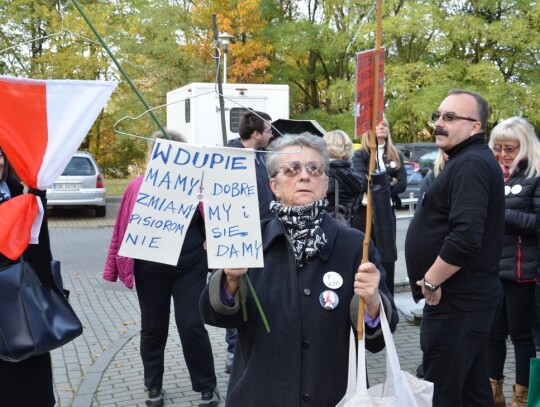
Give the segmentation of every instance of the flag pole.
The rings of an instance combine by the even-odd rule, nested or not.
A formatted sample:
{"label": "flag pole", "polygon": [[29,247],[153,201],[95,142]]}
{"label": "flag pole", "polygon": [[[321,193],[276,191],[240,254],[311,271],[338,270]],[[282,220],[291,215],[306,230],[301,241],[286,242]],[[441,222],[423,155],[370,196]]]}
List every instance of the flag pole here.
{"label": "flag pole", "polygon": [[171,140],[171,138],[168,134],[166,130],[155,115],[152,109],[148,104],[145,99],[135,86],[127,73],[123,68],[110,49],[87,16],[86,15],[76,0],[71,0],[81,15],[95,35],[101,44],[113,61],[130,86],[142,103],[149,113],[151,117],[154,121],[158,127],[167,139]]}
{"label": "flag pole", "polygon": [[[371,128],[369,139],[370,158],[368,176],[368,183],[371,184],[371,173],[375,170],[376,148],[376,131],[379,100],[379,57],[381,50],[382,24],[382,0],[376,0],[376,43],[373,61],[373,102]],[[365,237],[363,243],[363,250],[362,263],[369,262],[369,250],[372,228],[372,196],[370,187],[368,185],[367,192],[366,222],[365,233]],[[364,331],[364,300],[360,297],[359,304],[357,326],[358,340],[362,340]]]}

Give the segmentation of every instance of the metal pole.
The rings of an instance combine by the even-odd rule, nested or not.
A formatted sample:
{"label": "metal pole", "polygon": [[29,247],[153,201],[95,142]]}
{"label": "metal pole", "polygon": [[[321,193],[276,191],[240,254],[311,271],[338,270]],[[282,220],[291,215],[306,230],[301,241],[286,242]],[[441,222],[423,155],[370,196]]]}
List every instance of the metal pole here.
{"label": "metal pole", "polygon": [[130,78],[114,55],[96,29],[92,23],[86,15],[76,0],[71,0],[81,15],[111,58],[135,93],[143,104],[158,127],[162,132],[167,139],[171,139],[166,130],[162,125],[151,109],[142,95],[138,90],[133,83]]}
{"label": "metal pole", "polygon": [[[225,110],[222,85],[220,73],[220,61],[216,57],[217,69],[217,81],[218,89],[221,121],[222,133],[223,146],[227,145],[226,123],[225,118]],[[214,13],[212,16],[214,39],[216,46],[219,40],[218,34],[216,14]]]}
{"label": "metal pole", "polygon": [[224,49],[224,66],[223,70],[224,72],[223,79],[223,83],[226,84],[227,82],[227,51],[229,50]]}

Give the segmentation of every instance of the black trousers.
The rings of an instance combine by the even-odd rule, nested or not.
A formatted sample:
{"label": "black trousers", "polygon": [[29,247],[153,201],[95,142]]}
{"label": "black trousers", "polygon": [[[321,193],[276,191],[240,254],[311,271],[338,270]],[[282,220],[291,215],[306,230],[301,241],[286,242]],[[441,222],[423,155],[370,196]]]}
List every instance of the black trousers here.
{"label": "black trousers", "polygon": [[505,296],[502,309],[492,328],[490,336],[489,361],[489,374],[492,379],[498,380],[502,379],[507,352],[506,339],[509,334],[514,346],[515,360],[516,383],[529,388],[530,364],[530,359],[536,356],[533,334],[534,309],[535,295],[535,283],[519,283],[501,279]]}
{"label": "black trousers", "polygon": [[[353,212],[353,215],[350,222],[351,226],[365,233],[366,225],[366,219],[367,207],[362,205],[358,205]],[[395,265],[395,261],[388,261],[390,262],[380,261],[386,273],[386,284],[392,295],[394,295]],[[394,227],[394,231],[396,231],[396,217],[394,208],[392,208],[393,216]],[[373,232],[373,225],[372,227],[372,233],[371,237],[373,241],[375,246],[377,247],[377,243],[375,240]],[[394,234],[394,240],[397,238]]]}
{"label": "black trousers", "polygon": [[199,298],[205,286],[208,270],[197,266],[186,269],[178,269],[164,266],[164,270],[135,269],[135,281],[141,312],[141,339],[140,348],[144,371],[144,381],[147,388],[162,386],[164,370],[164,353],[168,335],[171,297],[173,298],[176,324],[181,341],[185,361],[190,374],[192,389],[196,392],[210,391],[216,389],[216,378],[212,350],[210,340],[199,311]]}
{"label": "black trousers", "polygon": [[424,306],[420,337],[420,342],[423,353],[423,363],[425,379],[434,383],[433,407],[492,407],[494,403],[488,375],[488,355],[490,328],[501,304],[494,304],[493,309],[482,311],[460,311],[444,301],[436,306]]}
{"label": "black trousers", "polygon": [[55,405],[55,399],[53,387],[52,367],[50,353],[29,358],[21,362],[14,363],[5,361],[0,359],[0,406],[6,406],[29,407],[51,407]]}
{"label": "black trousers", "polygon": [[535,344],[537,351],[540,351],[540,278],[538,278],[535,285],[536,286],[535,303],[535,310],[536,318],[533,329],[533,333]]}

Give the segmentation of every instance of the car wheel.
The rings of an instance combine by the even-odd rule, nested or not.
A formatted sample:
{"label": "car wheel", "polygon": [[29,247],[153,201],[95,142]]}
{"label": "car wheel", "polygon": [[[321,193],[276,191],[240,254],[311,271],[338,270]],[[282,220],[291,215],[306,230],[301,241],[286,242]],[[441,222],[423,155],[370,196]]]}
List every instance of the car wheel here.
{"label": "car wheel", "polygon": [[98,217],[105,217],[106,215],[106,206],[96,206],[95,209],[95,216]]}

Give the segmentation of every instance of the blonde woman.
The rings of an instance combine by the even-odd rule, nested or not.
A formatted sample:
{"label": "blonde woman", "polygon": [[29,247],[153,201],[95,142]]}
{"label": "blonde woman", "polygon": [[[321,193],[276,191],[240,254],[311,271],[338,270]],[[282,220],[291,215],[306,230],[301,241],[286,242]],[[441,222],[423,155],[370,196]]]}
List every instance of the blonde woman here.
{"label": "blonde woman", "polygon": [[540,220],[540,143],[532,125],[526,119],[519,117],[511,117],[496,125],[491,133],[489,144],[501,166],[505,182],[505,226],[504,245],[499,264],[499,275],[503,286],[504,294],[503,308],[493,326],[490,335],[489,362],[489,373],[496,406],[505,406],[505,398],[502,392],[504,367],[506,356],[506,338],[509,334],[514,346],[515,360],[516,382],[513,388],[512,407],[526,406],[529,383],[529,360],[535,356],[535,348],[532,331],[534,318],[535,294],[535,282],[539,277],[539,243],[538,239]]}
{"label": "blonde woman", "polygon": [[[382,171],[386,171],[389,179],[391,197],[393,198],[406,189],[407,183],[407,175],[405,167],[403,155],[396,148],[392,142],[387,119],[384,117],[382,122],[376,127],[376,136],[377,148],[376,167]],[[353,154],[353,167],[361,174],[364,186],[368,184],[367,178],[369,169],[370,155],[370,149],[369,134],[365,133],[362,137],[362,146]],[[365,205],[367,200],[363,199],[362,203],[355,212],[356,218],[352,220],[351,225],[361,231],[365,231],[366,215],[366,209]],[[387,275],[387,285],[393,295],[394,290],[394,278],[395,260],[382,262]],[[394,213],[394,240],[395,238],[395,210]],[[368,190],[366,186],[364,193]],[[393,205],[393,201],[388,204]]]}
{"label": "blonde woman", "polygon": [[329,185],[326,198],[329,202],[328,209],[329,213],[335,212],[336,202],[336,185],[339,205],[343,207],[343,217],[347,224],[350,222],[351,214],[351,210],[354,200],[362,194],[364,190],[364,186],[361,175],[352,167],[351,159],[353,152],[352,143],[347,133],[341,130],[334,130],[325,134],[323,138],[326,142],[330,159],[329,172]]}

